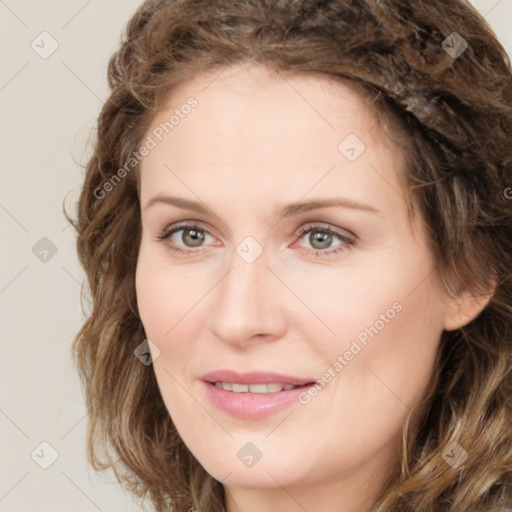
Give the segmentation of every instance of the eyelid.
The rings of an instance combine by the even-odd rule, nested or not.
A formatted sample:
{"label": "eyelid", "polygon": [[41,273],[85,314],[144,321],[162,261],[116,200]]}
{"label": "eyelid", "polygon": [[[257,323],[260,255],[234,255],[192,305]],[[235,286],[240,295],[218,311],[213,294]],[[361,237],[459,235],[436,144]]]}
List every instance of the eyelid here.
{"label": "eyelid", "polygon": [[306,232],[311,230],[326,231],[336,235],[341,238],[346,240],[350,240],[354,242],[358,238],[355,234],[349,230],[333,226],[330,223],[319,221],[307,223],[297,230],[295,235],[302,236]]}
{"label": "eyelid", "polygon": [[197,228],[202,231],[206,234],[213,237],[209,229],[201,221],[195,220],[187,220],[183,221],[179,221],[170,225],[165,228],[155,236],[155,241],[159,241],[166,240],[175,233],[183,229],[188,228]]}

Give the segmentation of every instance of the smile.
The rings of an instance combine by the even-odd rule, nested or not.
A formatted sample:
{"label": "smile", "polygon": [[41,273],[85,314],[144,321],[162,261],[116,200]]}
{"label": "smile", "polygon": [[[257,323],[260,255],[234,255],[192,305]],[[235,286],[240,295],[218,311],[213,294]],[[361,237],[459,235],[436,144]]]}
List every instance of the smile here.
{"label": "smile", "polygon": [[300,387],[298,385],[275,383],[249,384],[245,384],[221,382],[215,382],[215,386],[224,390],[236,393],[248,393],[259,394],[274,393],[291,390]]}

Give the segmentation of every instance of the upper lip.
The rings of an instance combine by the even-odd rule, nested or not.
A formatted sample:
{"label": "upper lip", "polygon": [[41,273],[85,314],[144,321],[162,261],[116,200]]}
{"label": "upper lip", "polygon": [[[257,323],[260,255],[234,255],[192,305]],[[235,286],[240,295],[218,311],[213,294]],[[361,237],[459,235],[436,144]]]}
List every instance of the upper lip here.
{"label": "upper lip", "polygon": [[306,379],[272,372],[256,371],[241,373],[231,370],[218,370],[207,373],[200,378],[204,381],[212,383],[218,382],[244,384],[259,384],[272,383],[289,384],[299,386],[309,384],[316,381],[313,379]]}

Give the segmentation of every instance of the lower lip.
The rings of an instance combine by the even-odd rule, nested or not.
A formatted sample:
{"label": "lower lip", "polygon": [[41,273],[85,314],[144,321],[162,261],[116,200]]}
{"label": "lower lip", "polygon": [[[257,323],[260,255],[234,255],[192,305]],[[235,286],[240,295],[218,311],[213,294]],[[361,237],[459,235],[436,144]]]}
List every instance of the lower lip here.
{"label": "lower lip", "polygon": [[262,394],[246,393],[239,393],[228,391],[218,387],[211,383],[202,381],[206,387],[206,391],[211,401],[217,408],[226,413],[239,418],[250,419],[257,419],[270,416],[289,407],[298,401],[298,396],[309,389],[312,385],[303,386],[289,390],[283,390],[279,392]]}

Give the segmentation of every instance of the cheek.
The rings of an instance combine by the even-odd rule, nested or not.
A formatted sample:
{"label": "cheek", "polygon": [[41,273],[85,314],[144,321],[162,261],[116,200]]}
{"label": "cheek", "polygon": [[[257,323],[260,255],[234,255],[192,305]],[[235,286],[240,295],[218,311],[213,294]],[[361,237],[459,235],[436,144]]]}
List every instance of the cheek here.
{"label": "cheek", "polygon": [[199,293],[178,268],[172,268],[146,255],[141,247],[136,273],[136,288],[138,308],[146,336],[159,348],[159,356],[154,359],[153,369],[165,403],[173,417],[183,409],[179,404],[188,398],[181,393],[180,384],[188,379],[187,366],[185,362],[190,360],[194,344],[189,341],[197,336],[196,323],[190,321],[194,313],[192,307],[200,297]]}
{"label": "cheek", "polygon": [[201,279],[197,279],[192,283],[185,272],[181,271],[179,266],[172,267],[163,259],[156,258],[145,249],[143,244],[139,256],[136,272],[136,288],[137,302],[140,315],[147,337],[156,343],[162,349],[171,346],[169,340],[183,339],[175,336],[175,331],[188,324],[187,317],[189,310],[193,315],[192,308],[207,291],[207,287]]}
{"label": "cheek", "polygon": [[[398,273],[391,271],[374,286],[354,288],[350,301],[345,301],[339,309],[338,316],[331,319],[337,332],[336,341],[324,346],[324,355],[327,362],[324,375],[321,380],[331,380],[319,394],[317,405],[344,425],[356,425],[362,438],[373,438],[377,443],[398,433],[407,414],[417,407],[423,397],[430,380],[442,331],[441,312],[437,288],[429,277],[413,292],[415,282],[420,274],[402,267]],[[333,412],[333,403],[341,405]]]}
{"label": "cheek", "polygon": [[211,288],[211,278],[206,273],[186,271],[178,265],[169,263],[168,259],[146,249],[143,244],[140,251],[136,272],[136,288],[138,308],[146,336],[150,340],[159,348],[159,355],[154,361],[153,368],[164,401],[171,416],[179,423],[180,414],[195,405],[188,392],[184,391],[197,376],[195,368],[191,362],[196,360],[198,349],[197,340],[203,339],[205,311],[207,304],[207,295]]}
{"label": "cheek", "polygon": [[[410,257],[405,261],[397,255],[365,266],[365,272],[348,270],[321,282],[326,283],[319,288],[311,288],[312,283],[296,291],[308,300],[308,304],[336,334],[321,338],[317,336],[309,346],[316,353],[322,388],[317,397],[311,397],[326,414],[339,418],[340,423],[358,425],[370,433],[377,416],[390,433],[400,425],[406,414],[420,402],[431,376],[442,331],[443,309],[440,290],[434,276],[425,277],[430,267],[428,257]],[[332,407],[333,402],[341,405],[335,412]],[[366,404],[367,412],[362,413],[361,404]],[[307,289],[316,291],[307,295]]]}
{"label": "cheek", "polygon": [[173,299],[171,291],[165,286],[163,281],[158,279],[157,275],[149,270],[148,266],[143,263],[138,263],[136,275],[136,286],[137,302],[140,315],[147,337],[155,342],[161,338],[163,334],[169,329],[171,320],[168,315],[165,305],[169,301]]}
{"label": "cheek", "polygon": [[[302,397],[306,405],[298,411],[306,424],[315,424],[318,431],[314,437],[319,441],[332,437],[332,425],[336,425],[339,441],[333,440],[331,447],[335,453],[342,453],[347,467],[370,458],[384,446],[398,445],[403,424],[410,411],[416,412],[429,383],[442,330],[436,308],[435,291],[431,291],[427,282],[412,294],[408,280],[398,281],[394,278],[388,282],[382,279],[374,289],[354,288],[349,297],[338,301],[338,313],[326,319],[338,334],[331,341],[315,348],[317,352],[321,350],[323,365],[318,366],[321,385],[317,396]],[[303,442],[313,442],[309,431]],[[351,439],[351,447],[347,446],[345,439]],[[296,435],[291,427],[289,435]]]}

